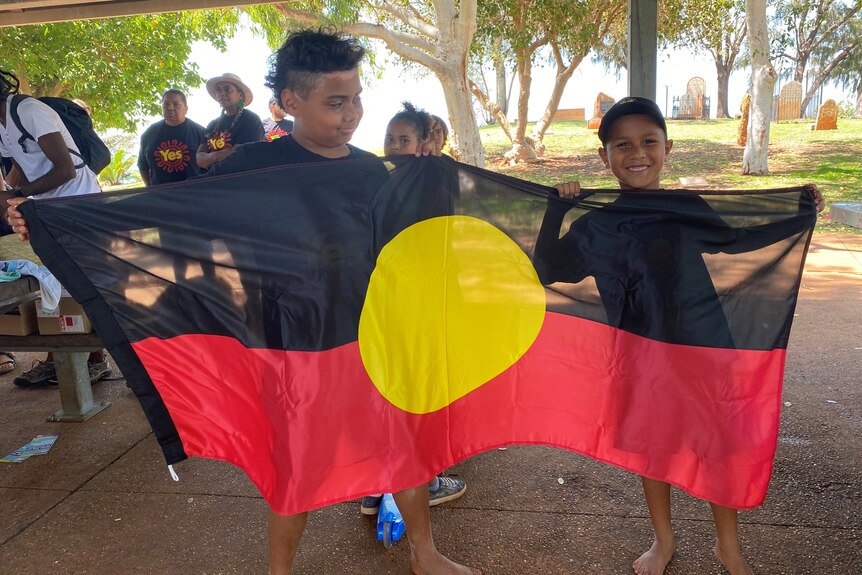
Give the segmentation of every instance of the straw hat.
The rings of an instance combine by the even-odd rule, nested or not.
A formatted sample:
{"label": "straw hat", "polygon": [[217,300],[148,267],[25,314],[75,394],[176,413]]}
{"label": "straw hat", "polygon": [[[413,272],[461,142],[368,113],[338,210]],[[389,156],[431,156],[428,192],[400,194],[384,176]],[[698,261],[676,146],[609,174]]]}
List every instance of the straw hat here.
{"label": "straw hat", "polygon": [[206,88],[209,94],[213,99],[217,100],[216,91],[216,85],[219,83],[225,82],[233,84],[242,91],[244,98],[244,106],[248,106],[253,101],[253,95],[250,89],[236,74],[230,73],[225,73],[223,74],[209,79],[206,83]]}

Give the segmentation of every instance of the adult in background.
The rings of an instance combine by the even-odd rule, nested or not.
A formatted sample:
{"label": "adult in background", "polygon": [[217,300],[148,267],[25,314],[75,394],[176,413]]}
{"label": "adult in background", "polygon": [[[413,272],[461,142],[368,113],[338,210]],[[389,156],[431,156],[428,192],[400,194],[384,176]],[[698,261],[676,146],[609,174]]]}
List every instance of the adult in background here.
{"label": "adult in background", "polygon": [[246,107],[253,101],[252,91],[236,74],[226,73],[209,79],[206,84],[207,92],[222,106],[222,114],[206,127],[206,139],[198,149],[196,157],[197,163],[202,169],[206,170],[225,158],[240,144],[263,140],[264,134],[261,118]]}
{"label": "adult in background", "polygon": [[141,144],[138,156],[138,166],[142,180],[146,186],[181,181],[196,176],[201,172],[196,159],[197,151],[206,140],[204,127],[186,117],[188,109],[186,96],[181,90],[169,89],[164,92],[162,99],[163,120],[157,122],[148,127],[141,137]]}
{"label": "adult in background", "polygon": [[[5,179],[11,189],[0,191],[2,203],[14,196],[28,196],[35,200],[53,197],[62,197],[101,192],[96,176],[83,161],[78,148],[59,115],[47,105],[35,98],[29,97],[18,100],[17,109],[22,127],[28,131],[34,139],[26,139],[12,118],[11,109],[20,85],[16,75],[0,69],[0,155],[12,159],[12,167]],[[36,361],[31,369],[16,377],[12,383],[22,387],[31,387],[57,383],[53,355],[49,354],[45,361]],[[111,374],[104,351],[90,353],[88,364],[91,383]]]}
{"label": "adult in background", "polygon": [[286,136],[292,132],[294,126],[293,121],[285,119],[286,113],[282,108],[280,102],[274,97],[270,97],[269,104],[270,118],[263,120],[263,127],[266,141],[272,141],[281,137]]}

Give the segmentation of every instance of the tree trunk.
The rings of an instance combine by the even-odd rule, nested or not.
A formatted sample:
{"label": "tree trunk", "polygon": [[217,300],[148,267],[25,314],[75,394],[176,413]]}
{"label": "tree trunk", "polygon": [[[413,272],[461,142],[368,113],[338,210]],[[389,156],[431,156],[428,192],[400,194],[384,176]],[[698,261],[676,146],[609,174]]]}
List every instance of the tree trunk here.
{"label": "tree trunk", "polygon": [[504,132],[508,140],[512,142],[513,136],[512,136],[508,120],[505,114],[498,104],[491,101],[489,96],[474,82],[470,81],[470,87],[473,94],[479,102],[482,107],[490,114],[491,119],[497,123]]}
{"label": "tree trunk", "polygon": [[805,111],[817,90],[821,87],[823,83],[831,77],[833,71],[842,63],[847,59],[858,46],[860,42],[856,41],[843,47],[835,57],[824,67],[820,69],[814,80],[806,93],[801,105],[801,110]]}
{"label": "tree trunk", "polygon": [[502,112],[505,117],[508,113],[508,108],[507,77],[507,72],[504,58],[501,55],[494,58],[494,63],[496,75],[496,104]]}
{"label": "tree trunk", "polygon": [[769,45],[766,15],[766,0],[746,0],[749,52],[752,64],[752,76],[753,82],[748,133],[743,159],[743,175],[763,175],[768,173],[768,150],[770,126],[772,115],[773,91],[777,76],[776,72],[769,60]]}
{"label": "tree trunk", "polygon": [[24,94],[31,94],[31,87],[29,79],[26,75],[18,75],[19,85],[19,93]]}
{"label": "tree trunk", "polygon": [[535,126],[532,135],[537,156],[543,156],[545,149],[543,138],[558,109],[561,98],[568,82],[586,54],[573,54],[571,62],[566,66],[560,47],[555,41],[551,41],[552,51],[556,66],[556,70],[554,86],[543,116]]}
{"label": "tree trunk", "polygon": [[567,84],[578,64],[573,63],[561,73],[556,73],[554,86],[547,105],[542,117],[536,124],[532,133],[532,137],[537,155],[541,157],[544,153],[545,147],[543,141],[544,136],[556,113],[561,99]]}
{"label": "tree trunk", "polygon": [[729,80],[731,71],[722,63],[716,61],[717,85],[717,95],[716,118],[730,118],[728,100],[728,92]]}
{"label": "tree trunk", "polygon": [[[413,34],[387,26],[385,20],[377,23],[365,22],[345,22],[340,25],[341,31],[356,36],[375,38],[383,41],[392,52],[406,59],[417,63],[433,71],[441,83],[447,105],[452,132],[451,148],[461,161],[480,167],[484,165],[484,152],[473,107],[467,76],[467,56],[476,28],[476,0],[462,0],[457,4],[445,1],[434,2],[435,25],[417,20],[409,10],[405,12],[393,4],[386,3],[379,6],[394,20],[405,22],[417,32]],[[325,23],[320,13],[300,10],[293,7],[293,3],[276,4],[276,9],[288,20],[305,25],[319,25]],[[369,4],[373,9],[377,4]]]}
{"label": "tree trunk", "polygon": [[517,124],[513,140],[513,148],[503,156],[508,160],[516,162],[533,162],[537,160],[536,154],[531,142],[526,136],[528,109],[528,103],[532,79],[531,74],[532,65],[530,53],[518,56],[518,73],[519,87]]}
{"label": "tree trunk", "polygon": [[855,112],[854,116],[862,118],[862,86],[861,84],[857,90],[857,96],[856,101]]}
{"label": "tree trunk", "polygon": [[72,87],[66,83],[59,83],[54,85],[48,90],[47,94],[40,94],[39,96],[45,95],[53,97],[60,97]]}
{"label": "tree trunk", "polygon": [[466,69],[466,57],[460,67],[444,67],[435,71],[443,89],[449,115],[450,124],[452,128],[452,142],[450,147],[457,150],[458,159],[462,162],[479,167],[484,167],[484,152],[473,108],[471,92],[467,84]]}

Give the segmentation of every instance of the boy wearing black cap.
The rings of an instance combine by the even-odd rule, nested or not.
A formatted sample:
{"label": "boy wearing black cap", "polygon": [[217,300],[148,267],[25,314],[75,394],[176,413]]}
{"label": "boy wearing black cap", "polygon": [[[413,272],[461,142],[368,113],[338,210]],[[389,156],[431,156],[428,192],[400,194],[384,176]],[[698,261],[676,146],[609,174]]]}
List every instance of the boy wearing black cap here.
{"label": "boy wearing black cap", "polygon": [[[597,150],[606,167],[610,169],[619,182],[621,189],[660,189],[660,175],[667,157],[673,147],[673,141],[667,138],[667,127],[663,116],[657,105],[649,99],[635,97],[627,97],[614,104],[603,117],[598,133],[603,146]],[[568,197],[576,195],[580,190],[578,182],[567,182],[558,186],[561,196]]]}
{"label": "boy wearing black cap", "polygon": [[[605,115],[599,128],[599,139],[603,142],[598,154],[617,179],[622,189],[637,190],[657,190],[661,188],[660,179],[662,169],[674,142],[667,137],[667,126],[657,104],[645,98],[627,97],[616,103]],[[633,563],[632,567],[637,575],[661,575],[673,555],[675,546],[670,510],[670,484],[642,476],[644,494],[655,534],[655,540],[650,548]],[[546,284],[558,281],[575,281],[565,261],[565,253],[576,249],[571,242],[582,243],[583,227],[571,231],[558,241],[559,233],[567,207],[549,204],[537,245],[534,261],[542,283]],[[737,510],[711,503],[718,541],[713,548],[716,556],[732,575],[752,575],[751,569],[745,561],[739,548]],[[609,315],[620,315],[612,310],[613,288],[603,284],[603,278],[597,276],[597,281],[602,298]],[[561,197],[572,198],[580,193],[580,182],[574,181],[556,185]],[[635,198],[620,197],[619,203],[640,202]]]}

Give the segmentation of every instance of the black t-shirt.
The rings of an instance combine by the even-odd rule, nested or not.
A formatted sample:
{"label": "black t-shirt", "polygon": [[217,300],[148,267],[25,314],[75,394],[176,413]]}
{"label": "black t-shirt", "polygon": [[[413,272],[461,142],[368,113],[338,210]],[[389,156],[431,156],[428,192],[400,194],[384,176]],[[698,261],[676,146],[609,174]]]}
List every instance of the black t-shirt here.
{"label": "black t-shirt", "polygon": [[263,127],[265,134],[265,138],[268,142],[285,136],[292,132],[294,124],[291,120],[283,119],[276,122],[272,118],[268,118],[263,121]]}
{"label": "black t-shirt", "polygon": [[170,126],[163,120],[151,125],[142,135],[137,165],[140,170],[149,174],[150,183],[154,185],[185,180],[202,173],[196,162],[196,153],[201,143],[205,142],[205,129],[194,121],[188,119],[176,126]]}
{"label": "black t-shirt", "polygon": [[265,137],[260,117],[248,109],[243,109],[237,119],[236,115],[230,116],[222,115],[208,124],[206,130],[206,137],[207,153],[221,150],[228,146],[235,146],[242,144],[261,141]]}
{"label": "black t-shirt", "polygon": [[[297,143],[291,135],[277,139],[271,142],[257,142],[240,146],[226,158],[212,167],[206,174],[210,176],[241,172],[283,165],[298,164],[334,160],[309,151]],[[337,160],[377,157],[373,154],[348,144],[349,154]],[[385,173],[386,171],[381,160],[380,169]]]}
{"label": "black t-shirt", "polygon": [[[206,173],[207,178],[287,165],[332,162],[332,168],[320,174],[297,168],[295,174],[279,171],[280,177],[299,178],[286,185],[287,190],[309,194],[331,193],[340,199],[337,207],[321,202],[311,202],[306,225],[310,231],[306,240],[317,242],[326,249],[362,245],[377,250],[379,226],[365,222],[369,227],[342,226],[336,214],[346,212],[367,212],[370,219],[374,216],[371,201],[383,184],[389,180],[389,173],[382,161],[373,154],[348,145],[349,155],[335,159],[316,154],[299,145],[290,134],[269,142],[265,141],[241,145]],[[262,317],[261,331],[267,348],[288,349],[285,345],[293,345],[297,349],[311,349],[307,337],[318,332],[313,329],[295,329],[290,326],[320,324],[319,305],[309,305],[309,295],[303,292],[303,277],[332,277],[331,282],[325,282],[321,293],[311,299],[327,299],[323,346],[341,345],[355,337],[359,317],[352,311],[358,307],[356,303],[364,294],[372,269],[363,258],[333,257],[331,262],[324,257],[310,264],[316,271],[306,276],[300,271],[291,268],[289,275],[292,279],[281,277],[277,281],[260,279],[247,269],[242,275],[242,281],[248,295],[249,317]],[[251,258],[262,257],[262,252],[239,237],[225,242],[231,253],[249,253]],[[253,267],[264,269],[272,262],[257,262]],[[319,261],[326,261],[324,272],[315,267]],[[338,161],[350,159],[367,161],[349,162]],[[274,230],[273,237],[279,237],[279,232]],[[362,235],[372,229],[372,235]]]}

